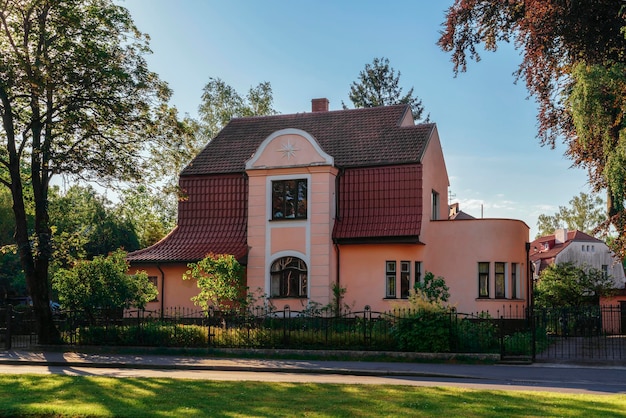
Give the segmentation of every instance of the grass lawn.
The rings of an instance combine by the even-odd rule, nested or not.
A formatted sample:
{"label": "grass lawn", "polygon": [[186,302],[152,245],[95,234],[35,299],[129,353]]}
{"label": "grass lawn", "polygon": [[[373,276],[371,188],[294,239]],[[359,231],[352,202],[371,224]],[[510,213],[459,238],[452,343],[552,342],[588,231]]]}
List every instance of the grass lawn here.
{"label": "grass lawn", "polygon": [[21,417],[291,417],[430,417],[434,416],[459,417],[626,417],[626,395],[578,395],[541,392],[486,391],[441,387],[431,388],[403,386],[230,382],[152,378],[123,378],[41,375],[0,375],[0,416]]}

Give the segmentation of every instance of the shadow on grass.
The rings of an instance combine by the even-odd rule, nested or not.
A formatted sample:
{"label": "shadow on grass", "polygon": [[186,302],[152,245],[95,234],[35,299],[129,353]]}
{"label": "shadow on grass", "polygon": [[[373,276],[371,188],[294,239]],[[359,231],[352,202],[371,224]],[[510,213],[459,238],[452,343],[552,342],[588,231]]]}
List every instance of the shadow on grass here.
{"label": "shadow on grass", "polygon": [[195,416],[225,417],[240,416],[284,417],[289,416],[340,417],[426,416],[501,417],[506,416],[543,417],[547,416],[598,417],[614,417],[625,416],[626,396],[620,395],[600,396],[529,392],[476,391],[455,388],[364,385],[312,384],[207,381],[160,378],[114,378],[74,376],[0,375],[0,416],[42,417],[114,416],[119,417],[139,416],[164,417]]}

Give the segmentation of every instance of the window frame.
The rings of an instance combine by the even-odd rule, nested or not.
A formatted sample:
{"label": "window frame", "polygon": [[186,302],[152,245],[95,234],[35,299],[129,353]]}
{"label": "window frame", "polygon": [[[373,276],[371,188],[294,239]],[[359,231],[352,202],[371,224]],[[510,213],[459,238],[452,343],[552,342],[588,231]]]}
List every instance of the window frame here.
{"label": "window frame", "polygon": [[499,299],[506,299],[506,262],[494,262],[494,298]]}
{"label": "window frame", "polygon": [[517,299],[519,298],[518,291],[518,284],[519,286],[518,279],[518,263],[511,263],[511,299]]}
{"label": "window frame", "polygon": [[434,190],[432,190],[431,195],[431,220],[438,220],[439,218],[440,201],[440,197],[439,193]]}
{"label": "window frame", "polygon": [[410,294],[411,272],[411,262],[404,260],[400,262],[400,299],[408,299]]}
{"label": "window frame", "polygon": [[422,270],[422,262],[420,261],[415,261],[414,266],[415,266],[414,271],[414,285],[421,282],[422,278],[421,274]]}
{"label": "window frame", "polygon": [[387,260],[385,263],[386,268],[385,269],[385,278],[386,276],[385,285],[385,298],[396,299],[396,284],[397,264],[395,260]]}
{"label": "window frame", "polygon": [[[489,299],[489,286],[490,262],[478,262],[478,298],[483,299]],[[486,271],[482,271],[481,266],[486,266]],[[483,293],[483,289],[485,292]]]}
{"label": "window frame", "polygon": [[[270,266],[270,290],[269,288],[270,298],[278,299],[291,298],[304,299],[308,298],[308,267],[305,261],[295,256],[286,256],[275,259]],[[292,277],[288,276],[292,273],[296,273],[296,276]],[[291,287],[295,289],[295,293],[290,291]],[[281,261],[284,265],[280,266]]]}
{"label": "window frame", "polygon": [[[284,221],[307,220],[309,211],[308,204],[308,196],[309,178],[298,177],[296,178],[283,178],[270,180],[270,199],[271,221]],[[297,195],[294,208],[288,209],[289,201],[287,193],[291,191]],[[295,186],[287,189],[287,185],[295,181]],[[281,189],[277,197],[277,188],[279,185]],[[277,216],[278,212],[283,215]]]}
{"label": "window frame", "polygon": [[158,276],[154,275],[155,276],[148,276],[148,281],[152,284],[154,285],[157,290],[157,294],[150,300],[147,302],[157,302],[159,301],[158,296],[159,295],[158,288],[159,290],[158,283]]}

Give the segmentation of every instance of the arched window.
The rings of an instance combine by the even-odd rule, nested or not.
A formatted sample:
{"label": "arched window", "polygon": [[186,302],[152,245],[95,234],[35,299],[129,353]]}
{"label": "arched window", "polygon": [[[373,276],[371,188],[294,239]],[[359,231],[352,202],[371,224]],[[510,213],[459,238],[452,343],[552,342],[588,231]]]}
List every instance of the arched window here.
{"label": "arched window", "polygon": [[307,298],[307,267],[304,261],[296,257],[283,257],[276,260],[271,266],[270,272],[271,278],[271,297],[290,297]]}

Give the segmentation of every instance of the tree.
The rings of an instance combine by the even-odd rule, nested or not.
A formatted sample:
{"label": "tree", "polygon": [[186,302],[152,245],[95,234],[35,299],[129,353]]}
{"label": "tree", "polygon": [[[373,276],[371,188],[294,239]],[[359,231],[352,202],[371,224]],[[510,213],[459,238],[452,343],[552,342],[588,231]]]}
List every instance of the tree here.
{"label": "tree", "polygon": [[[396,72],[389,64],[389,59],[384,58],[374,58],[373,63],[365,65],[365,69],[360,72],[358,81],[353,82],[350,89],[349,97],[355,108],[361,108],[381,106],[401,104],[410,104],[415,122],[421,120],[424,109],[422,102],[419,98],[413,95],[414,88],[412,87],[405,95],[401,94],[403,89],[399,86],[400,72]],[[428,122],[429,118],[428,115],[423,122]],[[342,104],[345,110],[348,107],[344,104]]]}
{"label": "tree", "polygon": [[572,263],[564,263],[552,264],[542,271],[538,282],[534,290],[535,304],[539,307],[579,307],[599,304],[599,296],[605,296],[610,294],[614,286],[612,278],[604,274],[601,270],[578,266]]}
{"label": "tree", "polygon": [[258,86],[251,88],[245,96],[240,95],[237,91],[219,78],[211,78],[205,86],[201,97],[202,101],[198,109],[200,117],[199,123],[200,137],[203,146],[214,137],[232,118],[241,117],[261,116],[272,115],[278,113],[272,108],[273,98],[271,84],[267,82],[262,82]]}
{"label": "tree", "polygon": [[243,268],[233,255],[215,254],[210,254],[202,260],[196,263],[189,263],[189,269],[183,276],[184,280],[196,279],[200,293],[191,299],[206,312],[211,306],[221,311],[234,309],[245,303],[245,289],[243,277]]}
{"label": "tree", "polygon": [[579,196],[574,196],[569,202],[571,207],[559,206],[559,211],[553,215],[547,215],[543,214],[539,215],[537,224],[538,228],[537,238],[544,236],[553,234],[556,229],[565,228],[569,230],[579,230],[589,235],[593,236],[597,235],[597,229],[602,223],[606,219],[606,215],[603,209],[603,202],[602,198],[581,192]]}
{"label": "tree", "polygon": [[[140,194],[134,185],[122,194],[126,202],[139,199],[150,207],[163,209],[168,216],[173,215],[174,220],[161,218],[162,226],[151,222],[151,237],[142,238],[142,246],[158,237],[164,236],[158,231],[161,227],[167,229],[171,228],[176,217],[177,203],[181,193],[178,187],[178,175],[183,169],[200,151],[232,118],[271,115],[278,113],[272,106],[273,100],[272,89],[269,82],[263,82],[242,95],[219,78],[210,78],[208,83],[204,86],[199,109],[199,121],[186,116],[180,121],[175,108],[161,108],[160,118],[167,122],[159,125],[166,128],[157,136],[165,140],[157,142],[151,150],[151,169],[148,176],[144,178],[143,188]],[[143,231],[138,231],[140,236],[144,236]],[[133,210],[133,214],[139,214]]]}
{"label": "tree", "polygon": [[[51,232],[48,210],[49,185],[53,175],[63,173],[78,178],[109,180],[139,178],[146,141],[156,135],[156,108],[167,101],[171,92],[155,73],[149,71],[144,56],[149,53],[148,38],[136,28],[127,10],[107,0],[3,0],[0,19],[0,118],[3,124],[0,133],[0,183],[11,190],[15,224],[15,239],[29,294],[32,298],[40,343],[53,343],[60,339],[50,312],[48,270],[52,253]],[[26,196],[24,190],[28,187],[32,188],[34,211],[33,234],[28,227]]]}
{"label": "tree", "polygon": [[445,302],[447,302],[450,296],[449,287],[447,286],[443,277],[439,276],[435,278],[434,274],[430,272],[426,272],[423,281],[416,281],[414,287],[416,294],[429,303],[440,306]]}
{"label": "tree", "polygon": [[85,313],[91,319],[96,318],[100,310],[114,312],[131,307],[144,308],[147,302],[154,299],[157,295],[157,289],[149,280],[146,272],[137,272],[133,275],[128,275],[129,265],[126,259],[126,253],[120,249],[105,257],[99,255],[91,261],[78,261],[71,269],[61,269],[55,273],[52,283],[54,288],[58,293],[60,304],[64,309],[77,310]]}
{"label": "tree", "polygon": [[123,220],[131,225],[138,239],[138,244],[139,248],[144,248],[155,243],[165,236],[175,225],[176,219],[176,212],[175,201],[171,201],[164,193],[160,193],[160,197],[152,194],[148,186],[141,184],[135,187],[124,190],[121,194],[121,200],[117,207],[117,211]]}
{"label": "tree", "polygon": [[93,187],[89,186],[73,185],[62,195],[58,187],[51,187],[49,201],[49,212],[53,246],[53,258],[51,262],[54,267],[67,267],[77,260],[90,259],[98,255],[105,255],[115,250],[122,248],[127,251],[133,251],[139,249],[139,242],[134,226],[131,221],[123,218],[107,199],[97,193]]}
{"label": "tree", "polygon": [[569,152],[576,164],[587,168],[592,184],[596,190],[607,189],[607,216],[602,225],[604,231],[609,231],[611,224],[619,233],[612,245],[624,259],[626,255],[626,213],[624,204],[626,199],[626,63],[613,63],[605,65],[589,65],[585,62],[580,62],[574,69],[572,75],[574,81],[572,89],[567,99],[576,135],[570,143]]}
{"label": "tree", "polygon": [[624,118],[623,105],[626,95],[623,88],[626,40],[622,30],[626,23],[623,12],[623,2],[612,0],[569,1],[553,0],[514,0],[510,1],[488,0],[457,0],[447,11],[444,30],[438,42],[443,50],[452,53],[455,74],[466,70],[468,58],[480,61],[477,45],[483,44],[488,51],[496,51],[499,42],[515,42],[516,47],[523,50],[523,59],[516,73],[516,79],[524,79],[529,93],[538,100],[538,136],[543,144],[553,147],[560,137],[568,147],[566,153],[578,166],[588,169],[590,182],[595,191],[606,190],[608,221],[603,224],[606,231],[611,223],[620,235],[616,252],[626,256],[626,223],[624,183]]}

